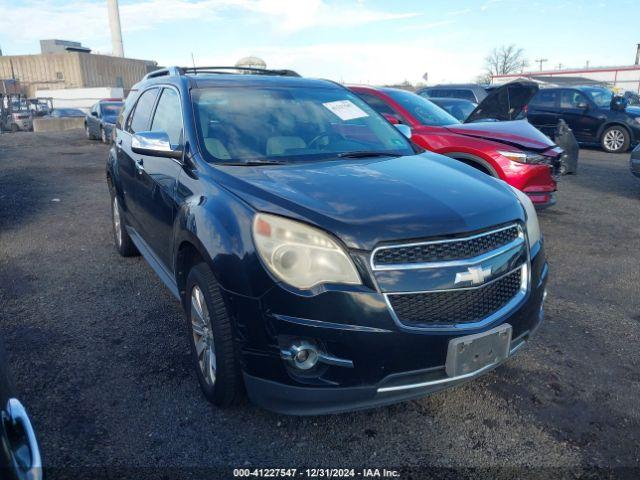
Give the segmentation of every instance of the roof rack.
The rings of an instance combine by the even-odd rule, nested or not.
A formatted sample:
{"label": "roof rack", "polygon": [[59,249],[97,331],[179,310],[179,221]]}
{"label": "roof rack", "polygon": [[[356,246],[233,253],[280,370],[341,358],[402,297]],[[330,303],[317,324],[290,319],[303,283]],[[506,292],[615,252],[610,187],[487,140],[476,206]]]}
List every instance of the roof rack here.
{"label": "roof rack", "polygon": [[276,70],[246,67],[224,66],[189,67],[183,67],[171,66],[173,67],[162,68],[146,74],[143,80],[165,76],[176,76],[188,74],[223,74],[227,73],[240,72],[248,74],[261,75],[300,77],[296,71],[286,69]]}
{"label": "roof rack", "polygon": [[277,70],[259,68],[228,66],[208,66],[204,67],[187,67],[183,69],[185,73],[214,73],[223,74],[232,71],[245,72],[249,74],[283,76],[288,76],[301,77],[298,73],[292,70],[283,69]]}

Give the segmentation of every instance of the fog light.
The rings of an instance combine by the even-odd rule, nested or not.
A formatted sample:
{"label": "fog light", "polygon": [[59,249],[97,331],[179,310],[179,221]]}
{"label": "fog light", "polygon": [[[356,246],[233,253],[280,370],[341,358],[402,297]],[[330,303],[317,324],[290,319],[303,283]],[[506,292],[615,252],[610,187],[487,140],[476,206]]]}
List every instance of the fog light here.
{"label": "fog light", "polygon": [[312,368],[317,364],[319,357],[319,353],[317,347],[309,342],[305,341],[301,341],[290,346],[290,350],[291,358],[291,362],[294,367],[301,370],[308,370]]}

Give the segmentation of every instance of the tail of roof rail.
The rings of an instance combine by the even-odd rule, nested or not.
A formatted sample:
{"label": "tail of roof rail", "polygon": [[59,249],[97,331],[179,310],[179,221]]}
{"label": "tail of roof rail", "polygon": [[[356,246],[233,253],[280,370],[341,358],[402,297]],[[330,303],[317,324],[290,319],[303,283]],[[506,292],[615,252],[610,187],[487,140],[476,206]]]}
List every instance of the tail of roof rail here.
{"label": "tail of roof rail", "polygon": [[152,71],[144,76],[143,81],[151,78],[155,78],[163,76],[176,76],[180,75],[184,73],[184,69],[180,67],[174,66],[163,68],[156,70]]}

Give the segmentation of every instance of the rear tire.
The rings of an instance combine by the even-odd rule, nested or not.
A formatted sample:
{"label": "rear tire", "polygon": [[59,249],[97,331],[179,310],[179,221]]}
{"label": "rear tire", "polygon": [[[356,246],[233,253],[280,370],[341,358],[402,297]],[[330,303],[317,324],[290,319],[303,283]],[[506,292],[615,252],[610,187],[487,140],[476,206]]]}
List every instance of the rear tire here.
{"label": "rear tire", "polygon": [[121,256],[126,257],[130,257],[139,255],[139,252],[126,230],[124,220],[117,196],[112,194],[111,199],[112,219],[114,242],[116,249]]}
{"label": "rear tire", "polygon": [[20,130],[19,129],[17,124],[11,124],[11,128],[10,129],[12,133],[16,133]]}
{"label": "rear tire", "polygon": [[192,268],[187,277],[184,304],[192,357],[202,392],[209,402],[220,407],[227,407],[237,402],[242,396],[243,386],[238,358],[235,347],[232,324],[218,283],[210,268],[204,263],[199,263]]}
{"label": "rear tire", "polygon": [[627,130],[623,127],[615,125],[604,130],[601,139],[601,145],[604,150],[609,153],[624,153],[630,148],[630,136]]}

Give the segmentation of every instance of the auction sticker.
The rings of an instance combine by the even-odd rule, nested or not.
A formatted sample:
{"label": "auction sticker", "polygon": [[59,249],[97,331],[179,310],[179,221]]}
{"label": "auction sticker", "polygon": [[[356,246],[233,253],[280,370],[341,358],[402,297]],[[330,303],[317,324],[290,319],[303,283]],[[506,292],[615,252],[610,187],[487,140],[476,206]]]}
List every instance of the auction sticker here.
{"label": "auction sticker", "polygon": [[323,103],[323,106],[329,110],[341,119],[345,121],[351,120],[359,118],[368,117],[368,114],[354,104],[349,100],[343,100],[339,101],[335,101],[331,102]]}

